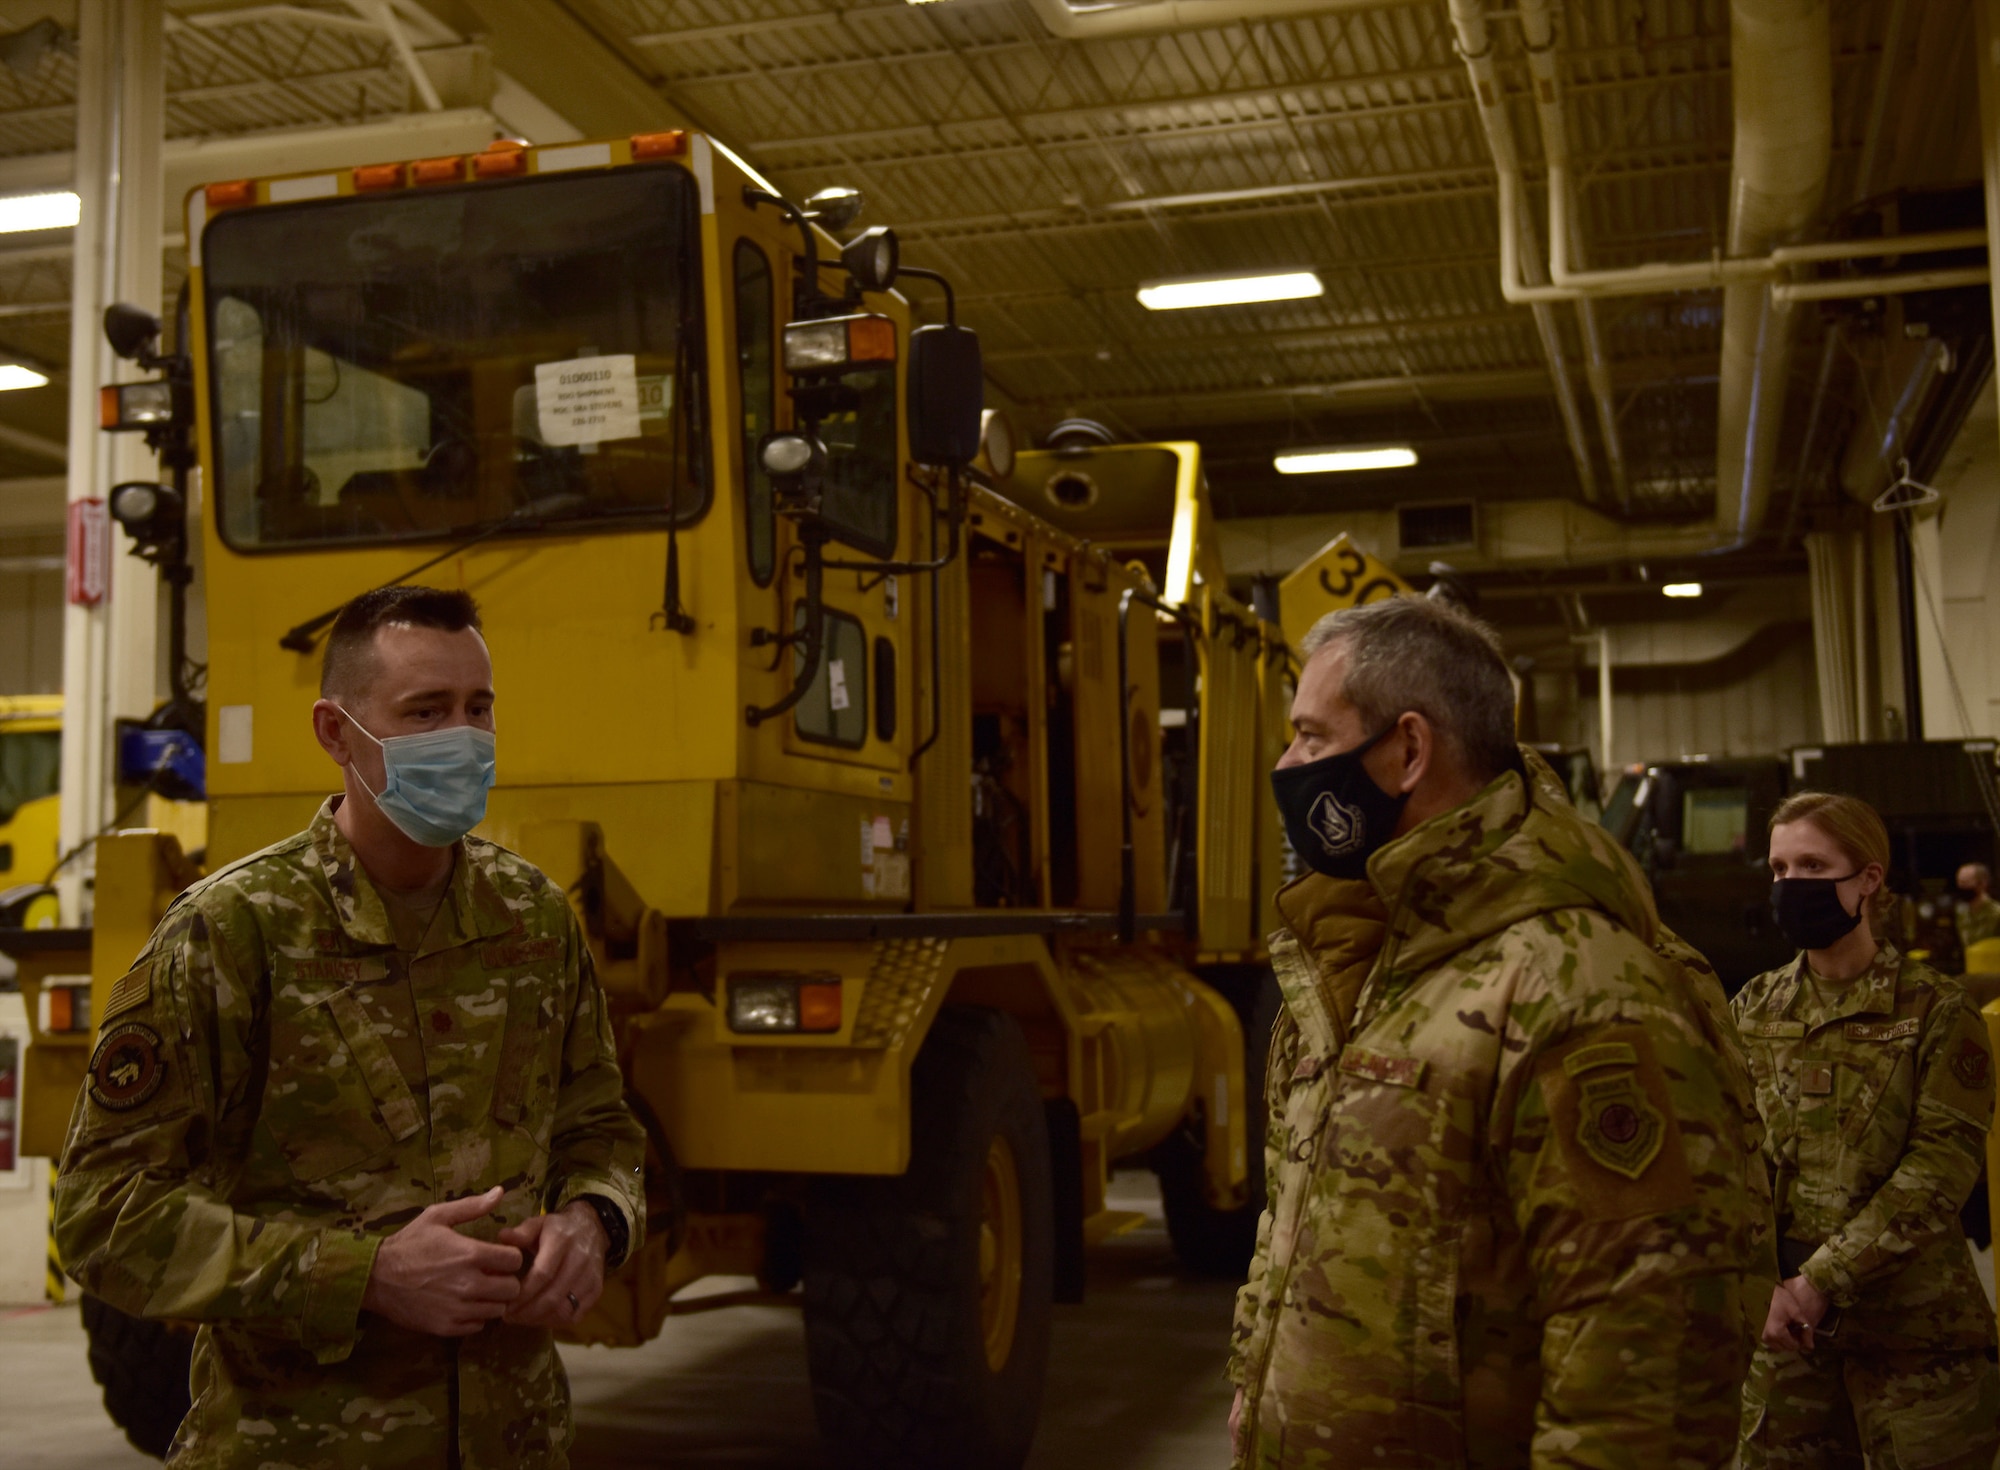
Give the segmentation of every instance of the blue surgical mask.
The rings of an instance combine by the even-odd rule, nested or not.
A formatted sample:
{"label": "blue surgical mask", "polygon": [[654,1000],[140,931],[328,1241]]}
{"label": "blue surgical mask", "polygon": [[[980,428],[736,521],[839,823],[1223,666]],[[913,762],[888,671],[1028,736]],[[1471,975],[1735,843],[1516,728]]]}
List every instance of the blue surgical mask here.
{"label": "blue surgical mask", "polygon": [[385,816],[416,843],[432,847],[448,847],[463,838],[485,815],[487,796],[495,781],[495,735],[468,724],[383,739],[376,737],[343,709],[351,725],[382,749],[385,772],[384,788],[371,794]]}

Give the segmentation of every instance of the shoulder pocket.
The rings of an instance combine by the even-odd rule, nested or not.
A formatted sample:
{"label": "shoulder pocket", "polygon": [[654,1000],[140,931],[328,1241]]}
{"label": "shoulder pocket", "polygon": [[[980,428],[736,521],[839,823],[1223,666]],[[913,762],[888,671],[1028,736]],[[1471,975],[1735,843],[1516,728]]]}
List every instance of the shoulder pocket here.
{"label": "shoulder pocket", "polygon": [[316,1003],[273,1018],[271,1059],[263,1119],[298,1180],[311,1183],[366,1161],[415,1134],[422,1125],[422,1114],[398,1065],[351,992],[339,988]]}
{"label": "shoulder pocket", "polygon": [[508,1128],[519,1125],[529,1110],[530,1101],[548,1089],[549,1056],[561,1049],[565,1028],[559,1015],[560,976],[549,973],[553,966],[493,978],[507,987],[507,1019],[498,1073],[495,1080],[492,1113],[495,1121]]}

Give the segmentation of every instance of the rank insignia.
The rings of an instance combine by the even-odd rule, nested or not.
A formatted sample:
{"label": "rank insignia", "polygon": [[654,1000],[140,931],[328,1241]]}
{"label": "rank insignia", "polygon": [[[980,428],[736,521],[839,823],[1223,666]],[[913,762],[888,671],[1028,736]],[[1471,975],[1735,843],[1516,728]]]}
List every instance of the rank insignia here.
{"label": "rank insignia", "polygon": [[1951,1061],[1952,1070],[1962,1085],[1969,1089],[1979,1089],[1986,1085],[1990,1072],[1990,1060],[1987,1050],[1974,1039],[1967,1038],[1961,1044]]}
{"label": "rank insignia", "polygon": [[1604,1077],[1582,1079],[1579,1086],[1577,1140],[1592,1160],[1629,1179],[1638,1180],[1660,1153],[1666,1135],[1665,1118],[1647,1096],[1634,1071]]}
{"label": "rank insignia", "polygon": [[88,1093],[99,1106],[112,1111],[126,1111],[142,1104],[157,1092],[164,1078],[165,1064],[160,1055],[160,1036],[143,1023],[129,1021],[108,1028],[91,1059],[88,1074]]}

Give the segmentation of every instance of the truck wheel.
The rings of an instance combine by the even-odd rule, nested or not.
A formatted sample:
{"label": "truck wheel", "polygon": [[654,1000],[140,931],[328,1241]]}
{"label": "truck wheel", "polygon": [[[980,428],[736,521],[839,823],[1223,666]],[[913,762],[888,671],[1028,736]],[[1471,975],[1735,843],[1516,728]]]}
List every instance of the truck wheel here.
{"label": "truck wheel", "polygon": [[1210,1206],[1203,1192],[1206,1116],[1200,1109],[1152,1151],[1150,1161],[1159,1182],[1168,1235],[1181,1265],[1196,1275],[1225,1279],[1243,1280],[1254,1253],[1257,1226],[1266,1201],[1264,1170],[1265,1076],[1271,1035],[1281,998],[1269,970],[1258,970],[1233,985],[1216,985],[1238,1010],[1244,1032],[1248,1201],[1241,1207],[1224,1210]]}
{"label": "truck wheel", "polygon": [[828,1177],[817,1182],[808,1199],[804,1248],[804,1311],[811,1382],[821,1435],[836,1464],[914,1470],[1017,1470],[1027,1455],[1037,1422],[1049,1344],[1053,1251],[1053,1209],[1046,1119],[1025,1039],[1012,1017],[987,1009],[949,1006],[940,1013],[911,1070],[911,1160],[905,1175],[891,1178]]}
{"label": "truck wheel", "polygon": [[164,1459],[179,1426],[190,1408],[190,1364],[195,1334],[181,1324],[131,1316],[88,1293],[81,1300],[82,1321],[88,1337],[88,1360],[94,1379],[102,1388],[106,1412],[136,1449],[155,1458]]}

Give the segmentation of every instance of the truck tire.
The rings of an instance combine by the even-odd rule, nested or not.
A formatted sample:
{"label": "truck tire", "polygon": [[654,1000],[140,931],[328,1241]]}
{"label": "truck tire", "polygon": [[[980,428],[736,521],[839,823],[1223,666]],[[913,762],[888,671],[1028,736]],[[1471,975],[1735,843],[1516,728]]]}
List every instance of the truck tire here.
{"label": "truck tire", "polygon": [[1261,969],[1209,979],[1238,1011],[1244,1034],[1246,1165],[1248,1200],[1236,1209],[1217,1209],[1208,1202],[1203,1191],[1207,1117],[1198,1101],[1195,1113],[1153,1150],[1149,1160],[1158,1180],[1169,1239],[1182,1266],[1194,1275],[1242,1281],[1253,1256],[1258,1223],[1265,1204],[1265,1077],[1271,1033],[1281,1001],[1274,976]]}
{"label": "truck tire", "polygon": [[88,1293],[81,1298],[81,1313],[88,1340],[88,1361],[94,1379],[101,1386],[106,1412],[136,1449],[155,1458],[164,1459],[179,1426],[190,1408],[190,1364],[195,1334],[182,1324],[131,1316]]}
{"label": "truck tire", "polygon": [[951,1006],[941,1011],[911,1069],[911,1163],[898,1178],[826,1177],[808,1194],[804,1248],[804,1313],[811,1384],[821,1436],[835,1465],[880,1470],[1017,1470],[1027,1455],[1037,1423],[1049,1346],[1054,1230],[1047,1122],[1025,1038],[1013,1018],[991,1009]]}

